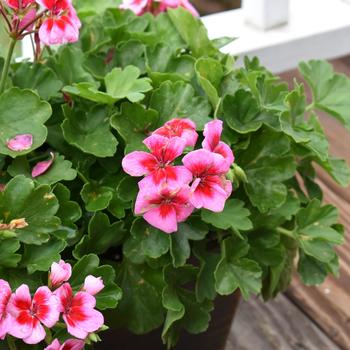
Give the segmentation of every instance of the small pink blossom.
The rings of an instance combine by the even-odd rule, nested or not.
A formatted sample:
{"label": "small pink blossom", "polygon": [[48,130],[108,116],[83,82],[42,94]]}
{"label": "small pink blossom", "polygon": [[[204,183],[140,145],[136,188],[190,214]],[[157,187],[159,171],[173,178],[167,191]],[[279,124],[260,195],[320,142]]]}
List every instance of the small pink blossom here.
{"label": "small pink blossom", "polygon": [[39,36],[41,41],[46,45],[56,45],[76,42],[79,38],[79,30],[82,25],[70,0],[36,0],[36,2],[49,11],[49,15],[43,22],[39,30]]}
{"label": "small pink blossom", "polygon": [[20,18],[19,27],[19,31],[26,29],[26,31],[29,31],[33,29],[34,25],[34,21],[37,13],[35,8],[31,8],[31,10],[30,8],[21,20]]}
{"label": "small pink blossom", "polygon": [[1,192],[5,191],[6,185],[7,184],[4,184],[0,183],[0,192]]}
{"label": "small pink blossom", "polygon": [[183,138],[186,142],[186,146],[193,147],[195,146],[198,138],[198,135],[196,131],[196,127],[195,123],[188,119],[172,119],[164,124],[162,127],[154,131],[153,134],[157,134],[169,138],[175,137],[177,136]]}
{"label": "small pink blossom", "polygon": [[231,149],[227,144],[220,140],[223,129],[223,122],[220,120],[215,120],[210,122],[205,125],[204,133],[203,133],[205,137],[203,142],[202,147],[207,150],[222,155],[225,159],[229,167],[231,166],[234,161],[234,157],[233,153]]}
{"label": "small pink blossom", "polygon": [[32,172],[31,174],[33,178],[35,178],[43,174],[49,170],[52,165],[54,161],[54,157],[55,157],[53,153],[50,153],[50,155],[51,159],[37,163],[32,170]]}
{"label": "small pink blossom", "polygon": [[194,209],[193,205],[191,205],[189,201],[190,193],[190,189],[187,184],[177,188],[172,188],[164,184],[163,186],[158,187],[150,185],[141,188],[138,194],[135,205],[135,215],[143,215],[144,219],[151,225],[167,233],[177,232],[177,223],[185,221],[192,213]]}
{"label": "small pink blossom", "polygon": [[88,293],[80,291],[74,295],[71,287],[68,283],[64,283],[60,288],[55,291],[60,303],[60,310],[63,314],[63,319],[67,326],[68,332],[75,337],[81,339],[85,339],[89,333],[93,333],[103,326],[104,322],[103,316],[99,311],[95,310],[96,300],[93,296]]}
{"label": "small pink blossom", "polygon": [[31,4],[35,3],[35,0],[5,0],[6,4],[10,7],[15,10],[24,9],[31,5]]}
{"label": "small pink blossom", "polygon": [[70,339],[65,342],[61,345],[59,341],[56,338],[51,344],[44,349],[45,350],[80,350],[84,349],[85,344],[84,341],[76,339]]}
{"label": "small pink blossom", "polygon": [[5,280],[0,279],[0,340],[4,339],[6,335],[12,327],[13,323],[13,320],[11,316],[7,311],[7,307],[11,297],[12,292],[8,282],[4,281]]}
{"label": "small pink blossom", "polygon": [[51,266],[51,270],[49,276],[49,280],[52,287],[57,287],[63,283],[68,281],[70,279],[72,272],[72,268],[70,264],[66,263],[62,260],[60,260],[59,263],[54,262]]}
{"label": "small pink blossom", "polygon": [[159,0],[160,4],[159,11],[162,12],[163,12],[170,8],[175,8],[182,7],[190,12],[193,16],[198,17],[199,15],[198,11],[194,8],[194,6],[188,1],[190,0]]}
{"label": "small pink blossom", "polygon": [[45,330],[42,324],[49,328],[53,327],[58,322],[59,318],[58,300],[54,294],[46,287],[40,287],[36,292],[32,300],[28,286],[23,284],[12,295],[8,305],[8,311],[13,318],[13,325],[8,333],[13,336],[21,339],[28,344],[38,344],[45,338],[46,334]]}
{"label": "small pink blossom", "polygon": [[183,162],[186,168],[192,172],[194,179],[194,181],[191,186],[191,195],[190,200],[193,206],[198,209],[203,208],[216,212],[220,212],[224,209],[225,203],[232,191],[232,185],[230,181],[225,179],[225,175],[228,171],[229,167],[226,161],[221,155],[202,149],[188,153],[184,158]]}
{"label": "small pink blossom", "polygon": [[33,143],[33,136],[30,134],[20,134],[15,136],[7,141],[7,147],[11,150],[17,152],[25,151],[30,149],[32,147]]}
{"label": "small pink blossom", "polygon": [[148,6],[151,2],[153,0],[124,0],[122,4],[120,6],[121,9],[127,9],[133,11],[137,16],[142,15],[146,10]]}
{"label": "small pink blossom", "polygon": [[146,175],[150,177],[155,185],[159,185],[164,182],[171,184],[189,183],[192,179],[192,173],[182,166],[174,166],[172,162],[183,153],[186,144],[185,140],[179,137],[168,138],[163,136],[154,134],[145,139],[144,144],[149,148],[150,153],[139,151],[135,151],[125,156],[122,162],[122,166],[125,172],[132,176],[141,176]]}
{"label": "small pink blossom", "polygon": [[101,277],[99,277],[97,278],[91,275],[90,275],[85,278],[83,289],[83,290],[93,296],[97,294],[105,287],[103,281]]}

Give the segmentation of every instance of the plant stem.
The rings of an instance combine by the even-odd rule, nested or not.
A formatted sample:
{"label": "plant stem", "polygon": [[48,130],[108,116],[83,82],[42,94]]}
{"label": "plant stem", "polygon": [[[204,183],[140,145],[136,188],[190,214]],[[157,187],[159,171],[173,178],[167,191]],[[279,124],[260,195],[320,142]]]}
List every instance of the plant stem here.
{"label": "plant stem", "polygon": [[295,238],[293,231],[285,229],[286,228],[278,227],[276,230],[277,232],[290,238],[296,239]]}
{"label": "plant stem", "polygon": [[9,349],[10,350],[17,350],[17,348],[15,344],[14,338],[10,336],[7,336],[7,342]]}
{"label": "plant stem", "polygon": [[78,175],[78,177],[85,183],[83,184],[87,184],[91,182],[83,175],[85,174],[83,174],[79,171],[77,171]]}
{"label": "plant stem", "polygon": [[16,44],[17,40],[16,39],[12,39],[10,44],[6,60],[3,69],[0,81],[0,95],[4,92],[7,79],[11,62],[13,54]]}

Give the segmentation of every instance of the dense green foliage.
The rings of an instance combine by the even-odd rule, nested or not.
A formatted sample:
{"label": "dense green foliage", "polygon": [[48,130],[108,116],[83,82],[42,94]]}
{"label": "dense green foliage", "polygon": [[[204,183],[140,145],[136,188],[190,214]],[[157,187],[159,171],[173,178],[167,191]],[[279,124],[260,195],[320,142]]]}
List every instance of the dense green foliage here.
{"label": "dense green foliage", "polygon": [[[328,62],[314,61],[300,64],[300,70],[313,94],[313,101],[307,101],[303,84],[296,83],[291,89],[261,66],[257,59],[246,60],[244,68],[236,68],[232,57],[221,53],[218,48],[225,40],[210,41],[201,22],[182,9],[173,10],[155,17],[148,15],[137,17],[130,12],[111,9],[98,15],[86,10],[80,42],[44,55],[40,63],[18,63],[12,65],[6,92],[0,96],[0,183],[7,184],[5,191],[0,192],[0,223],[9,223],[12,219],[25,218],[28,224],[25,228],[0,231],[0,278],[6,278],[14,288],[24,281],[35,288],[41,284],[51,263],[62,257],[74,265],[72,284],[78,286],[81,277],[91,273],[102,276],[107,286],[97,299],[99,309],[116,308],[109,316],[108,326],[123,326],[136,333],[144,333],[163,326],[162,339],[170,346],[175,344],[182,330],[196,334],[206,330],[216,294],[227,295],[239,290],[245,298],[261,293],[265,300],[271,298],[289,285],[292,272],[296,269],[305,284],[320,284],[329,273],[338,274],[338,260],[333,246],[343,243],[343,229],[337,222],[337,210],[329,205],[322,205],[322,191],[315,181],[315,164],[321,165],[342,187],[348,184],[350,173],[346,163],[329,155],[326,137],[317,117],[317,110],[323,110],[350,129],[350,82],[345,76],[335,74]],[[235,189],[222,214],[200,210],[187,222],[180,225],[177,233],[167,235],[150,226],[141,218],[135,218],[132,211],[137,189],[137,181],[123,173],[120,162],[126,152],[143,148],[142,141],[148,133],[175,116],[191,118],[200,128],[214,116],[225,122],[224,140],[234,149],[236,159],[231,174]],[[29,150],[18,153],[6,149],[6,140],[14,134],[32,133],[35,141]],[[44,175],[32,180],[30,170],[37,160],[48,159],[50,151],[55,152],[54,166]]]}

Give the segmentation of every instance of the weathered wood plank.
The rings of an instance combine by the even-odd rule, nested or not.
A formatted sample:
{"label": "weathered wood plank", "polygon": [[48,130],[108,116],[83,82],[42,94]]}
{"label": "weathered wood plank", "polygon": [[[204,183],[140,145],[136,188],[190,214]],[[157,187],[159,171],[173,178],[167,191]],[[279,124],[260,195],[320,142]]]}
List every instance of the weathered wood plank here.
{"label": "weathered wood plank", "polygon": [[[350,284],[350,239],[349,235],[350,227],[350,187],[345,189],[338,186],[325,171],[318,169],[318,182],[324,192],[324,201],[335,205],[339,210],[340,216],[340,220],[345,226],[347,239],[345,244],[337,249],[340,257],[341,270],[339,279],[333,278],[328,278],[325,283],[317,287],[309,287],[303,286],[299,280],[295,278],[292,285],[288,291],[287,295],[295,303],[312,319],[316,322],[323,331],[343,349],[350,349],[350,296],[349,292]],[[330,153],[338,157],[346,159],[350,164],[350,134],[334,119],[325,115],[324,113],[318,112],[321,118],[322,123],[330,142]],[[350,76],[350,58],[336,60],[332,62],[336,71],[346,74]],[[293,76],[300,80],[300,76],[296,70],[282,75],[282,78],[291,83]]]}
{"label": "weathered wood plank", "polygon": [[285,296],[281,295],[274,300],[264,304],[260,299],[254,298],[247,302],[242,301],[236,315],[228,341],[226,346],[226,350],[294,350],[298,349],[309,350],[335,350],[339,349],[321,330],[290,301]]}

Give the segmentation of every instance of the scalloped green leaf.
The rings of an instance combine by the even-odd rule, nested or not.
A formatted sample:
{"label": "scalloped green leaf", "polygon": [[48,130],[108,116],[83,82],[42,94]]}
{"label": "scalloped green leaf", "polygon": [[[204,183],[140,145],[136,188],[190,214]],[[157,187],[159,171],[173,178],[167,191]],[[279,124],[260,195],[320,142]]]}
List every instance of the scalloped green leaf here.
{"label": "scalloped green leaf", "polygon": [[[21,90],[17,88],[11,88],[3,93],[0,97],[0,154],[8,155],[14,158],[28,153],[41,146],[45,141],[47,137],[47,130],[44,124],[50,117],[52,112],[49,104],[41,100],[37,94],[29,90]],[[31,134],[33,137],[33,143],[30,149],[16,152],[7,148],[7,141],[20,134]]]}

